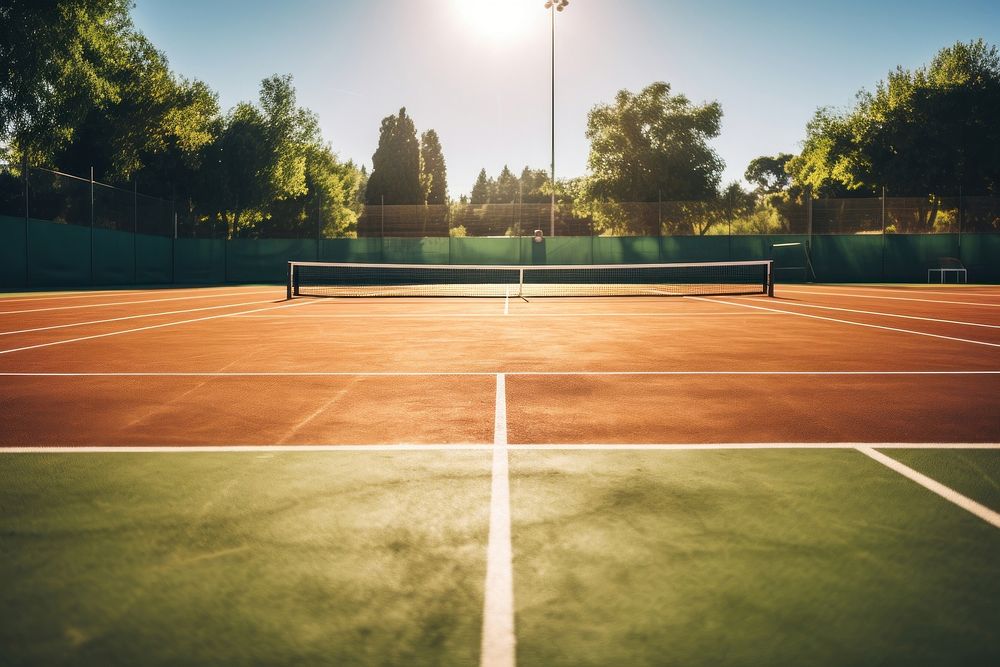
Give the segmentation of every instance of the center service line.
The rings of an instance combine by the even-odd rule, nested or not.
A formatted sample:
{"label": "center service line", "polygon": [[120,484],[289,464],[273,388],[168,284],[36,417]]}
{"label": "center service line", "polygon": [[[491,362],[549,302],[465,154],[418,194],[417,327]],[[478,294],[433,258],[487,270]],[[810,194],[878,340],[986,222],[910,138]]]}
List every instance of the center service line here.
{"label": "center service line", "polygon": [[505,378],[505,374],[496,374],[496,399],[492,473],[491,500],[481,653],[481,667],[515,667],[515,645],[512,566],[511,523],[510,513]]}

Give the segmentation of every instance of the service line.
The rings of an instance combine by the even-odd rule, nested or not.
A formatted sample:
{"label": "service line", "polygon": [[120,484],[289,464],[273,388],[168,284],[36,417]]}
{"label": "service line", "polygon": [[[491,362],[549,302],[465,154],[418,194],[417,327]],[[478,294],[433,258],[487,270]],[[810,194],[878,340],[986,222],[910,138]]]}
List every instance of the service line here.
{"label": "service line", "polygon": [[[768,316],[772,316],[776,313],[755,313],[723,312],[714,311],[686,313],[644,312],[618,312],[602,311],[598,312],[538,313],[516,312],[512,314],[506,312],[507,304],[505,301],[505,316],[541,319],[550,318],[611,318],[620,317],[643,318],[679,318]],[[500,316],[495,313],[441,313],[437,314],[403,313],[312,313],[303,315],[295,315],[296,319],[447,319],[495,318]],[[282,315],[247,315],[242,319],[276,319],[288,316]]]}
{"label": "service line", "polygon": [[[0,377],[325,377],[493,377],[497,373],[490,371],[232,371],[222,371],[102,372],[16,371],[0,371]],[[1000,370],[894,370],[793,371],[770,370],[754,371],[731,371],[676,370],[672,371],[509,371],[503,375],[522,377],[569,376],[623,377],[668,376],[987,376],[1000,375]]]}
{"label": "service line", "polygon": [[[477,443],[432,444],[410,443],[389,444],[305,445],[256,445],[236,444],[226,445],[72,446],[0,446],[0,454],[89,454],[146,453],[185,454],[198,453],[250,453],[311,452],[338,453],[435,451],[494,451],[497,445]],[[760,443],[584,443],[508,444],[506,450],[525,451],[684,451],[747,450],[854,450],[865,447],[878,449],[957,450],[1000,450],[1000,443],[988,442],[974,443],[952,442],[933,443],[923,442],[886,442],[882,443],[836,442],[764,442]]]}

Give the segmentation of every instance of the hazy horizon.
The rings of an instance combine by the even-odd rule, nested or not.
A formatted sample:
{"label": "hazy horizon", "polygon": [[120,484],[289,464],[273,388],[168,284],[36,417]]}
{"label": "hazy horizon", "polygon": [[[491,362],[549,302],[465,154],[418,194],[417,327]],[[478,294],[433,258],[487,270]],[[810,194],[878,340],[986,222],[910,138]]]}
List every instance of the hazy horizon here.
{"label": "hazy horizon", "polygon": [[[381,119],[405,106],[420,131],[434,128],[440,136],[447,164],[450,197],[468,193],[481,167],[494,177],[506,163],[515,173],[525,166],[548,169],[550,138],[550,23],[541,0],[414,0],[408,3],[390,0],[290,0],[280,5],[259,0],[136,0],[135,23],[168,58],[175,74],[203,80],[217,93],[224,111],[241,101],[256,101],[260,80],[274,73],[293,74],[299,104],[318,113],[323,134],[341,158],[371,167]],[[981,37],[993,44],[1000,42],[1000,5],[982,1],[955,2],[945,13],[932,2],[823,2],[807,8],[769,1],[759,3],[707,2],[695,7],[681,2],[573,0],[556,21],[556,167],[558,179],[584,175],[589,144],[584,135],[587,113],[594,105],[609,102],[620,88],[636,91],[654,81],[664,81],[696,103],[718,99],[724,112],[721,136],[711,143],[726,163],[722,182],[740,180],[749,160],[760,155],[797,151],[807,122],[818,106],[850,106],[858,89],[870,89],[898,65],[911,69],[926,63],[944,46]]]}

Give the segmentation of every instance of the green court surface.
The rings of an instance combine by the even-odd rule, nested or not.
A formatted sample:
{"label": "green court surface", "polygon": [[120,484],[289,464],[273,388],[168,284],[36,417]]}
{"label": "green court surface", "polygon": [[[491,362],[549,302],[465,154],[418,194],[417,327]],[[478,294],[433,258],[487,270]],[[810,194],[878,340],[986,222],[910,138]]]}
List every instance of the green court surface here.
{"label": "green court surface", "polygon": [[1000,512],[1000,452],[995,450],[975,449],[951,450],[932,450],[924,449],[904,450],[896,449],[886,453],[904,464],[978,502],[995,511]]}
{"label": "green court surface", "polygon": [[[11,454],[0,456],[0,620],[4,665],[122,664],[479,665],[491,493],[491,451],[456,448],[430,451],[376,451]],[[972,665],[1000,663],[1000,534],[995,527],[853,449],[648,450],[537,450],[513,448],[509,451],[517,664],[523,667],[558,665]],[[924,472],[959,471],[950,480],[958,490],[974,495],[961,465],[995,471],[1000,451],[884,451]]]}
{"label": "green court surface", "polygon": [[511,494],[519,663],[526,665],[733,665],[989,664],[1000,657],[1000,535],[995,528],[853,450],[601,452],[515,452],[511,464]]}
{"label": "green court surface", "polygon": [[253,453],[21,455],[0,457],[0,582],[0,665],[109,665],[393,664],[402,665],[476,664],[479,649],[490,486],[490,453],[457,451],[409,453]]}

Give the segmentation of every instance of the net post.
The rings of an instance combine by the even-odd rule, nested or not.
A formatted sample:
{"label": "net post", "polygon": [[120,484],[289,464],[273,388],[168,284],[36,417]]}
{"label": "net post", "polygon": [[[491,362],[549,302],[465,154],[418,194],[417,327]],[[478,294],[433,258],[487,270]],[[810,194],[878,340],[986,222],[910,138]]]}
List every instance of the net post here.
{"label": "net post", "polygon": [[522,266],[519,270],[519,276],[518,291],[517,295],[519,298],[523,296],[524,270]]}
{"label": "net post", "polygon": [[286,288],[286,300],[291,300],[293,296],[294,266],[294,262],[290,261],[288,263],[287,283]]}
{"label": "net post", "polygon": [[774,297],[774,262],[773,259],[768,261],[765,282],[765,287],[768,297]]}

